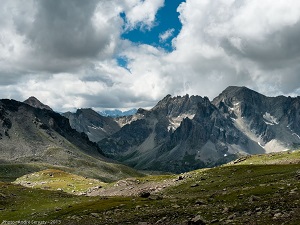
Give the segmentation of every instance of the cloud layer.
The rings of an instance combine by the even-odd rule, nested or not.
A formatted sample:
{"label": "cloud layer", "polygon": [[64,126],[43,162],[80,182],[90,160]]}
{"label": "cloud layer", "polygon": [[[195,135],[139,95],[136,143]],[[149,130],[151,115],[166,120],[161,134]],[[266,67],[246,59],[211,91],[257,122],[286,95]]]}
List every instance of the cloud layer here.
{"label": "cloud layer", "polygon": [[[169,52],[160,47],[142,44],[136,44],[121,38],[122,33],[132,29],[151,30],[155,26],[159,26],[156,16],[160,8],[170,2],[161,0],[128,0],[120,1],[92,0],[85,2],[78,0],[50,1],[42,0],[4,1],[0,10],[0,88],[1,98],[13,98],[21,100],[33,95],[56,110],[64,111],[82,107],[108,108],[152,107],[158,100],[167,94],[178,95],[189,93],[214,97],[229,85],[240,85],[247,86],[268,95],[300,95],[300,62],[300,2],[289,0],[270,1],[246,0],[205,0],[201,1],[187,0],[178,7],[182,28],[177,37],[172,37],[172,29],[161,32],[160,41],[172,38],[173,51]],[[117,57],[125,58],[127,62],[127,70],[117,64]]]}

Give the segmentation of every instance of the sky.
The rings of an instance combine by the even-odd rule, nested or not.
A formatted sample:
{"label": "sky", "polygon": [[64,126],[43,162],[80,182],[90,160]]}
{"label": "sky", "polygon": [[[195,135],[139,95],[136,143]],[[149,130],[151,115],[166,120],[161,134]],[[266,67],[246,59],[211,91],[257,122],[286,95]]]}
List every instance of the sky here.
{"label": "sky", "polygon": [[246,86],[269,96],[283,95],[300,96],[300,1],[295,0],[170,0],[31,0],[0,0],[0,98],[10,98],[23,101],[32,95],[59,112],[73,111],[77,108],[112,109],[116,108],[123,109],[152,107],[161,99],[168,94],[175,96],[184,94],[207,96],[212,100],[229,85]]}

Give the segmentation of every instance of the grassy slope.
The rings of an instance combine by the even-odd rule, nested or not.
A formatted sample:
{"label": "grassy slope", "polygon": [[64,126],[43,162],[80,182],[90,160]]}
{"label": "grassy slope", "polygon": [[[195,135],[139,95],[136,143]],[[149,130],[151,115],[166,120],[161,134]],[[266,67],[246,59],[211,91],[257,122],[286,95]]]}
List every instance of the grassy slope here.
{"label": "grassy slope", "polygon": [[92,188],[96,189],[101,188],[106,184],[98,180],[67,173],[63,171],[55,169],[48,169],[45,170],[26,175],[19,178],[14,181],[15,184],[20,184],[23,186],[42,189],[52,190],[56,190],[58,189],[67,193],[74,194],[80,194],[88,192]]}
{"label": "grassy slope", "polygon": [[[73,196],[66,193],[27,188],[11,184],[0,183],[0,220],[16,220],[20,219],[35,220],[61,220],[65,224],[136,224],[143,221],[160,224],[185,224],[198,214],[210,223],[218,224],[299,224],[300,218],[300,164],[295,163],[299,157],[299,152],[274,157],[266,156],[254,156],[240,163],[210,169],[194,171],[183,175],[185,180],[177,186],[165,189],[162,193],[163,199],[158,200],[118,197],[110,198]],[[154,177],[149,180],[159,180],[168,178]],[[269,157],[272,165],[268,165],[267,161]],[[273,164],[274,160],[279,164]],[[262,161],[266,165],[260,165]],[[289,164],[282,164],[284,162]]]}
{"label": "grassy slope", "polygon": [[91,178],[95,178],[100,180],[104,182],[110,182],[127,177],[133,177],[142,176],[143,174],[137,171],[126,166],[120,164],[103,162],[100,167],[97,163],[82,160],[80,163],[79,160],[73,160],[77,163],[78,167],[55,166],[50,164],[44,163],[6,163],[0,164],[0,181],[5,182],[11,182],[24,175],[36,172],[47,169],[58,169],[67,172]]}

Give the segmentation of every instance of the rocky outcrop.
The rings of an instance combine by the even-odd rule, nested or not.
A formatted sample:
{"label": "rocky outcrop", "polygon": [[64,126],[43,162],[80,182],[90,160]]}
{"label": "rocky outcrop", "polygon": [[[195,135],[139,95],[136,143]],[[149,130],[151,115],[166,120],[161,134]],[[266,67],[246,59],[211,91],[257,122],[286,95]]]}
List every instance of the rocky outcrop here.
{"label": "rocky outcrop", "polygon": [[104,138],[109,136],[120,130],[120,126],[119,125],[113,118],[109,117],[102,116],[92,109],[88,108],[86,109],[79,109],[74,113],[68,112],[61,114],[64,116],[69,119],[69,120],[71,127],[79,132],[83,132],[87,134],[90,140],[94,142],[98,142]]}

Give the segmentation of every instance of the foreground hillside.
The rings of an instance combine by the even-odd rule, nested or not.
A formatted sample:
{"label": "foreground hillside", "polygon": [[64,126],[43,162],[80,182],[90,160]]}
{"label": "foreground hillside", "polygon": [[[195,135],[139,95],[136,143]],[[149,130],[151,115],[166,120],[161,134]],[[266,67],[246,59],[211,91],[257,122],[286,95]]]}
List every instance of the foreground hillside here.
{"label": "foreground hillside", "polygon": [[[101,191],[96,190],[90,194],[96,196],[81,196],[71,195],[61,191],[52,191],[25,187],[8,183],[0,183],[0,220],[15,220],[48,221],[48,223],[75,224],[180,224],[293,224],[299,224],[300,218],[300,151],[294,152],[276,153],[269,155],[261,155],[244,158],[227,165],[210,169],[204,169],[178,175],[151,176],[140,178],[132,178],[105,185]],[[104,197],[111,194],[115,197]],[[27,179],[33,179],[31,174]]]}

